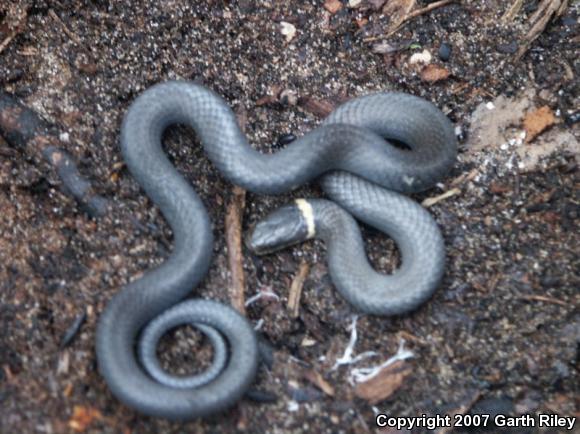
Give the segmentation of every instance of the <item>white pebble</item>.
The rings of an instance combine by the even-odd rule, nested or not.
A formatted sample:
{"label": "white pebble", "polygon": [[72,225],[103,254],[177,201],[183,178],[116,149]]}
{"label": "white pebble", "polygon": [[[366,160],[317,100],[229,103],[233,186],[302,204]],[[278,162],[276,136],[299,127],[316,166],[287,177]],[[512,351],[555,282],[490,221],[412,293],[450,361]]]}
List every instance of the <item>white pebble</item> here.
{"label": "white pebble", "polygon": [[296,28],[293,24],[286,22],[283,21],[280,23],[281,27],[281,33],[286,37],[286,41],[289,42],[295,37],[296,32]]}
{"label": "white pebble", "polygon": [[432,58],[432,57],[431,53],[427,50],[426,49],[422,51],[424,52],[413,54],[409,60],[409,63],[412,64],[420,63],[429,64]]}
{"label": "white pebble", "polygon": [[299,409],[299,405],[296,401],[292,400],[288,402],[287,410],[290,412],[295,412]]}

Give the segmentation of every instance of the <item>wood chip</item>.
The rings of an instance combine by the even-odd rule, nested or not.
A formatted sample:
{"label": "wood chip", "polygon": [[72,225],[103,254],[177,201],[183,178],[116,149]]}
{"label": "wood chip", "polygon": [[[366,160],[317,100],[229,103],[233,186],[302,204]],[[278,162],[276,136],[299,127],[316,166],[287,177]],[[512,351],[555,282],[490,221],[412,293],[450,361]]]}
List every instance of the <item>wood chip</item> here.
{"label": "wood chip", "polygon": [[72,383],[68,383],[65,387],[63,391],[63,395],[65,398],[69,398],[71,396],[74,389],[74,387]]}
{"label": "wood chip", "polygon": [[450,76],[450,72],[445,67],[434,64],[429,64],[422,69],[420,75],[421,79],[426,82],[432,83],[444,80]]}
{"label": "wood chip", "polygon": [[261,107],[259,106],[269,105],[277,102],[278,100],[277,96],[271,95],[266,95],[264,96],[259,98],[256,102],[256,106]]}
{"label": "wood chip", "polygon": [[501,194],[506,193],[511,191],[513,189],[508,185],[502,184],[496,181],[492,181],[489,188],[490,192],[494,193],[495,194]]}
{"label": "wood chip", "polygon": [[570,305],[570,304],[558,299],[551,297],[539,295],[527,295],[519,297],[523,300],[532,301],[536,301],[554,304],[560,305],[566,307]]}
{"label": "wood chip", "polygon": [[68,423],[68,425],[73,431],[80,432],[85,432],[89,426],[93,423],[93,421],[102,419],[102,415],[99,410],[91,407],[76,405],[73,410],[73,414]]}
{"label": "wood chip", "polygon": [[304,97],[299,100],[299,105],[309,112],[313,114],[321,117],[325,117],[329,115],[334,109],[335,105],[330,102],[325,100],[321,100],[310,97]]}
{"label": "wood chip", "polygon": [[454,187],[456,187],[467,182],[471,181],[475,179],[479,173],[479,171],[477,168],[462,174],[453,180],[451,181],[450,185]]}
{"label": "wood chip", "polygon": [[376,404],[392,396],[402,385],[404,381],[412,372],[411,366],[406,362],[401,360],[389,365],[383,369],[375,376],[365,382],[358,384],[355,389],[355,395],[360,398],[364,399],[372,405]]}
{"label": "wood chip", "polygon": [[296,318],[299,316],[299,312],[300,300],[304,282],[310,270],[309,264],[305,262],[302,262],[299,267],[299,269],[292,282],[289,293],[288,305],[288,309],[292,318]]}
{"label": "wood chip", "polygon": [[425,199],[421,204],[423,206],[427,208],[443,200],[458,194],[462,191],[458,188],[454,188],[438,196],[433,197]]}
{"label": "wood chip", "polygon": [[355,21],[358,28],[361,29],[367,25],[368,23],[368,19],[366,18],[355,18]]}
{"label": "wood chip", "polygon": [[548,106],[542,106],[540,108],[527,113],[523,121],[523,127],[526,132],[526,143],[530,143],[532,141],[539,135],[551,126],[555,124],[557,120],[552,111]]}
{"label": "wood chip", "polygon": [[232,306],[244,315],[246,314],[245,303],[245,276],[243,268],[242,243],[242,217],[245,206],[245,198],[246,194],[245,190],[238,186],[234,186],[233,193],[233,197],[228,207],[225,220],[226,241],[228,252],[228,259],[231,277],[230,292],[230,297]]}
{"label": "wood chip", "polygon": [[306,369],[302,372],[305,379],[306,379],[317,387],[328,396],[335,396],[335,391],[332,385],[325,380],[320,373],[312,369]]}
{"label": "wood chip", "polygon": [[340,0],[326,0],[323,6],[326,10],[332,14],[334,14],[341,10],[343,6]]}

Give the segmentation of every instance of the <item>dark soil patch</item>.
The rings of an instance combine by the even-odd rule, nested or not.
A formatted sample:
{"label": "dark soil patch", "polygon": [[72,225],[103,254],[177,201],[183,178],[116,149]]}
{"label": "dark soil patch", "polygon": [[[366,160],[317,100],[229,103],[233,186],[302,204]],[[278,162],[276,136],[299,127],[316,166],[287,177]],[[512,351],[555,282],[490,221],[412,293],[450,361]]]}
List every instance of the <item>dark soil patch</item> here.
{"label": "dark soil patch", "polygon": [[[113,212],[105,218],[92,220],[23,154],[0,143],[0,393],[0,433],[69,432],[76,406],[99,410],[86,432],[128,433],[187,432],[375,432],[373,407],[355,396],[347,378],[348,368],[328,369],[347,345],[353,309],[336,294],[327,275],[324,246],[318,241],[258,259],[245,250],[247,298],[268,286],[281,300],[264,299],[248,308],[251,321],[264,320],[263,331],[277,350],[275,369],[260,379],[259,388],[278,394],[277,404],[242,403],[221,417],[181,425],[144,417],[118,403],[96,370],[94,346],[96,322],[106,303],[124,284],[165,259],[171,248],[171,233],[165,221],[126,170],[119,168],[118,128],[126,108],[139,93],[156,82],[178,78],[199,81],[223,96],[238,113],[245,113],[248,138],[265,152],[280,147],[278,137],[291,133],[299,135],[315,127],[321,118],[295,104],[292,95],[333,103],[379,90],[397,90],[423,96],[439,106],[467,133],[470,115],[477,105],[499,95],[514,96],[523,88],[532,88],[549,99],[549,104],[578,138],[574,101],[578,94],[577,5],[553,22],[519,62],[512,62],[514,41],[520,41],[537,1],[524,1],[524,9],[509,26],[499,20],[512,2],[504,0],[456,3],[413,19],[386,41],[399,48],[384,54],[373,53],[374,42],[363,42],[383,30],[389,18],[373,10],[343,8],[332,16],[318,2],[224,1],[37,1],[19,4],[29,12],[25,25],[0,55],[0,85],[68,133],[67,148],[100,193],[113,201]],[[506,169],[506,159],[486,148],[475,155],[464,152],[445,183],[417,200],[449,190],[453,180],[476,169],[479,176],[460,185],[461,193],[430,207],[444,234],[449,255],[446,278],[434,298],[415,313],[403,318],[360,317],[356,353],[372,350],[380,354],[363,364],[378,364],[395,353],[402,336],[415,354],[412,373],[391,398],[375,408],[395,416],[438,414],[459,407],[478,391],[482,402],[516,414],[539,411],[578,416],[580,338],[578,222],[580,203],[578,171],[571,155],[557,153],[532,173]],[[227,302],[228,272],[223,223],[232,188],[209,163],[191,131],[179,127],[167,132],[166,149],[177,166],[202,195],[214,224],[215,256],[209,275],[194,294]],[[397,254],[390,239],[365,228],[368,253],[378,269],[391,270]],[[305,284],[299,319],[291,319],[286,309],[288,287],[303,258],[313,266]],[[447,79],[427,83],[409,62],[411,54],[428,49],[437,63],[451,73]],[[248,194],[244,230],[290,196],[266,198]],[[337,389],[334,397],[326,396],[303,378],[297,358],[316,369]],[[64,349],[60,345],[67,330],[82,311],[88,316],[75,340]],[[12,3],[0,8],[0,42],[9,34]],[[279,30],[281,20],[293,24],[298,32],[289,44]],[[318,195],[317,188],[304,187],[291,196]],[[284,91],[286,96],[261,104],[265,95]],[[437,57],[443,43],[452,48],[449,56]],[[190,354],[177,348],[174,353],[190,362]],[[67,33],[49,11],[57,14],[73,36]],[[364,17],[370,21],[360,30],[356,23]]]}

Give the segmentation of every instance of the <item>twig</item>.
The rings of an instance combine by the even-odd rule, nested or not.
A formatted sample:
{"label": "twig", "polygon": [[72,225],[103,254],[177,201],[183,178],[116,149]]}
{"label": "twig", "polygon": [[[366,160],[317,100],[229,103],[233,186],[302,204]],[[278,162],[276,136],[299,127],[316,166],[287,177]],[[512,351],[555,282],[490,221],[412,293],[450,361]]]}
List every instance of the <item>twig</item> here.
{"label": "twig", "polygon": [[19,32],[18,30],[13,30],[0,44],[0,53],[9,45],[12,40]]}
{"label": "twig", "polygon": [[507,23],[513,20],[517,14],[518,14],[521,9],[523,2],[523,0],[515,0],[513,4],[511,6],[502,17],[501,20],[503,23]]}
{"label": "twig", "polygon": [[450,185],[454,187],[460,186],[461,185],[467,182],[471,181],[475,179],[479,173],[479,169],[474,169],[469,172],[466,172],[462,174],[456,178],[451,181]]}
{"label": "twig", "polygon": [[519,297],[523,300],[532,301],[537,301],[555,304],[560,305],[565,307],[569,305],[569,304],[561,300],[551,297],[539,295],[525,295]]}
{"label": "twig", "polygon": [[86,321],[87,317],[86,311],[83,310],[83,312],[77,315],[71,325],[67,329],[61,340],[60,347],[61,349],[66,347],[71,344],[81,328],[84,322]]}
{"label": "twig", "polygon": [[440,1],[432,3],[425,7],[411,12],[403,19],[403,23],[409,20],[421,15],[429,12],[437,8],[445,6],[457,0],[440,0]]}
{"label": "twig", "polygon": [[72,157],[62,149],[57,129],[45,121],[35,112],[22,104],[12,96],[0,91],[0,133],[8,144],[27,153],[39,166],[46,162],[56,172],[62,183],[64,191],[74,197],[83,208],[93,217],[103,216],[108,211],[108,201],[96,193],[90,182],[81,175]]}
{"label": "twig", "polygon": [[564,12],[568,5],[568,0],[543,0],[534,14],[529,19],[530,28],[524,39],[524,43],[519,49],[515,56],[514,60],[518,62],[527,51],[532,42],[543,32],[552,18],[560,16]]}
{"label": "twig", "polygon": [[289,293],[288,308],[290,312],[290,316],[293,318],[298,318],[299,312],[300,300],[304,282],[309,272],[310,268],[309,264],[305,262],[301,262],[299,269],[292,282]]}
{"label": "twig", "polygon": [[246,194],[245,190],[238,186],[234,186],[232,200],[228,206],[225,221],[226,240],[228,252],[228,259],[231,277],[231,284],[230,295],[232,306],[245,316],[246,313],[244,296],[245,288],[245,277],[242,260],[242,227],[241,223],[244,207],[245,209],[245,198]]}
{"label": "twig", "polygon": [[69,36],[69,38],[73,40],[76,44],[81,45],[82,45],[82,42],[78,36],[69,29],[66,25],[54,11],[55,10],[51,9],[47,12],[55,22],[62,28],[63,32]]}
{"label": "twig", "polygon": [[398,22],[396,27],[389,31],[387,34],[374,37],[366,38],[363,40],[366,42],[370,42],[386,38],[390,36],[396,32],[407,22],[412,19],[429,12],[433,10],[447,5],[456,1],[457,0],[442,0],[432,3],[425,7],[411,12],[406,15]]}
{"label": "twig", "polygon": [[458,188],[454,188],[450,190],[449,190],[441,195],[425,199],[421,204],[423,206],[428,208],[443,200],[458,194],[462,191]]}

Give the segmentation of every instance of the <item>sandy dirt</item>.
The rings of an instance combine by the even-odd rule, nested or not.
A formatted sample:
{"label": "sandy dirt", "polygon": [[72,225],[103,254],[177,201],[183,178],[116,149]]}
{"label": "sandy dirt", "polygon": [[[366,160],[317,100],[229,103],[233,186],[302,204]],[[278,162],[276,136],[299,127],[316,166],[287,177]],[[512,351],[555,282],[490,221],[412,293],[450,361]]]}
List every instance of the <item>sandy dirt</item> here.
{"label": "sandy dirt", "polygon": [[[46,1],[1,2],[0,8],[0,73],[0,86],[62,130],[61,141],[98,192],[112,202],[111,212],[104,218],[92,219],[60,187],[58,179],[24,151],[0,140],[0,433],[230,433],[342,433],[395,432],[376,428],[375,411],[396,416],[433,415],[458,412],[579,416],[580,300],[578,137],[578,6],[570,6],[534,40],[519,60],[515,59],[541,1],[524,0],[520,11],[505,23],[502,18],[513,2],[505,0],[456,2],[410,19],[389,37],[384,37],[396,14],[382,12],[383,1],[304,1]],[[273,404],[244,401],[218,417],[181,424],[141,416],[116,401],[97,371],[94,347],[96,322],[107,301],[126,283],[164,260],[172,249],[171,230],[123,165],[118,143],[120,120],[133,99],[152,84],[176,78],[201,82],[225,98],[243,122],[251,143],[267,153],[282,147],[280,136],[307,133],[324,118],[324,110],[352,97],[385,90],[402,91],[425,97],[441,108],[457,126],[461,155],[447,178],[415,200],[437,199],[429,208],[445,237],[448,261],[446,276],[434,297],[413,314],[399,318],[358,317],[355,355],[374,350],[376,356],[331,370],[348,345],[355,311],[335,292],[328,275],[323,243],[315,241],[260,258],[243,249],[247,300],[261,290],[273,292],[279,297],[263,297],[246,309],[251,322],[264,321],[261,330],[277,352],[273,370],[261,373],[256,387],[278,398]],[[234,190],[209,163],[191,130],[177,127],[167,132],[164,142],[171,159],[202,196],[212,219],[216,239],[212,269],[194,295],[228,302],[229,272],[223,221]],[[165,364],[176,372],[189,372],[212,353],[196,333],[184,328],[163,340]],[[381,374],[385,380],[377,388],[387,397],[371,404],[349,380],[356,368],[379,365],[397,353],[401,342],[414,355]],[[247,195],[242,227],[245,233],[269,211],[293,197],[321,195],[317,186],[308,186],[282,198]],[[369,258],[378,269],[389,272],[398,266],[398,252],[387,236],[363,227]],[[287,308],[289,289],[302,261],[310,264],[296,319]],[[527,143],[526,131],[542,122],[550,124]],[[570,431],[529,427],[504,431],[525,433]],[[76,320],[81,327],[66,347],[61,342]],[[434,2],[417,0],[414,11]]]}

